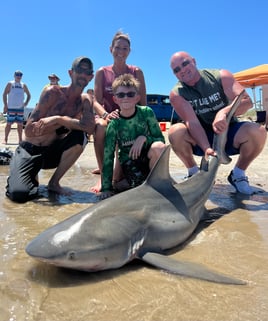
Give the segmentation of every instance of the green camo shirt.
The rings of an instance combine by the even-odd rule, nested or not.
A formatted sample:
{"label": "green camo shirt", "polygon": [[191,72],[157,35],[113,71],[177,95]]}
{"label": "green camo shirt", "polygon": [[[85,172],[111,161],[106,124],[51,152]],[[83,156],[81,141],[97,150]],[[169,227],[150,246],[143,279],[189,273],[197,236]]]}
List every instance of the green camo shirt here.
{"label": "green camo shirt", "polygon": [[120,116],[120,118],[111,120],[107,127],[106,132],[103,167],[102,174],[102,192],[112,190],[112,181],[116,144],[118,144],[119,156],[119,160],[121,164],[129,159],[129,151],[137,138],[142,135],[146,137],[146,141],[144,145],[145,148],[151,146],[152,143],[156,141],[161,141],[165,143],[164,137],[160,129],[158,122],[152,109],[147,106],[136,106],[136,111],[131,117],[127,118]]}

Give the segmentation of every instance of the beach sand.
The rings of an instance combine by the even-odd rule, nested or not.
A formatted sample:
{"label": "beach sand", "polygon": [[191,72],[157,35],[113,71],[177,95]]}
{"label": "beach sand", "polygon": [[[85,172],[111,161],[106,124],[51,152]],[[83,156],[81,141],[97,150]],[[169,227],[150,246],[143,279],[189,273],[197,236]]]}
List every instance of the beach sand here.
{"label": "beach sand", "polygon": [[[75,193],[69,198],[52,199],[48,197],[45,187],[53,171],[42,171],[40,178],[40,187],[44,192],[42,198],[25,204],[15,204],[5,197],[5,188],[9,166],[0,166],[0,288],[0,320],[76,321],[80,320],[109,321],[193,321],[232,320],[239,321],[268,320],[268,239],[267,235],[268,225],[268,168],[267,164],[268,142],[261,154],[252,164],[247,172],[250,182],[258,193],[251,196],[240,196],[227,181],[227,177],[235,162],[237,155],[230,164],[220,166],[212,192],[206,204],[208,219],[201,224],[188,242],[172,255],[175,259],[202,264],[213,270],[248,281],[246,286],[225,285],[172,275],[151,267],[138,260],[119,269],[93,273],[85,273],[78,271],[68,271],[36,261],[25,253],[25,247],[30,240],[47,228],[93,205],[95,196],[88,189],[101,177],[90,172],[97,166],[92,140],[75,164],[62,179],[62,186],[72,189]],[[170,159],[170,173],[179,182],[187,174],[184,166],[171,150]],[[15,128],[11,130],[8,147],[14,151],[17,144],[17,133]],[[2,142],[5,124],[0,124],[0,140]],[[166,125],[165,138],[170,124]]]}

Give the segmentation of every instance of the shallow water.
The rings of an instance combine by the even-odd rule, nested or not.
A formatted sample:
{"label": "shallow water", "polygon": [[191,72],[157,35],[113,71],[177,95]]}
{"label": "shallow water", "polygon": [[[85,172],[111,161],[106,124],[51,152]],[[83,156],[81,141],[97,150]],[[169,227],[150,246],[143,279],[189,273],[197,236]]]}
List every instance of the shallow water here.
{"label": "shallow water", "polygon": [[[218,320],[223,321],[264,321],[268,320],[268,214],[267,169],[252,168],[250,173],[259,193],[249,197],[238,196],[226,182],[226,174],[229,168],[221,167],[211,195],[206,205],[208,209],[207,220],[201,224],[189,242],[172,256],[179,259],[203,264],[214,270],[248,281],[248,285],[240,286],[218,284],[172,275],[146,265],[142,262],[134,262],[117,270],[94,273],[87,273],[62,269],[37,262],[27,255],[24,250],[27,243],[40,232],[52,225],[92,205],[96,200],[95,196],[88,191],[89,183],[93,184],[98,177],[90,174],[90,169],[84,160],[72,167],[61,183],[74,191],[72,197],[50,197],[45,186],[52,172],[48,171],[42,172],[40,176],[42,198],[25,204],[14,204],[4,196],[8,166],[0,166],[0,255],[1,259],[0,272],[0,320],[7,321],[29,320],[34,321],[51,321],[55,320],[74,321],[122,321],[161,321],[165,320],[198,321]],[[177,167],[177,159],[171,158],[171,171],[174,178],[181,179],[185,169]]]}

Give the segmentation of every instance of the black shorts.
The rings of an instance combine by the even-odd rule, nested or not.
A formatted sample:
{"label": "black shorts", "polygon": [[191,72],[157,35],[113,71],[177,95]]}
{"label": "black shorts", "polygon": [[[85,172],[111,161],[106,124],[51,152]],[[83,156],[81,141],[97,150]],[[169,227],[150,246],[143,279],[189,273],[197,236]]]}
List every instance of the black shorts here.
{"label": "black shorts", "polygon": [[150,171],[149,166],[149,160],[147,155],[149,150],[150,146],[142,149],[140,157],[136,160],[130,159],[126,161],[121,165],[123,173],[131,188],[137,187],[138,186],[142,184],[146,179]]}
{"label": "black shorts", "polygon": [[10,163],[10,173],[7,181],[6,192],[6,196],[12,200],[20,203],[25,202],[36,197],[38,193],[38,182],[36,178],[41,169],[49,169],[56,168],[60,163],[63,152],[78,144],[84,147],[87,141],[84,131],[72,131],[62,139],[58,139],[49,146],[37,146],[27,142],[22,141],[16,149]]}

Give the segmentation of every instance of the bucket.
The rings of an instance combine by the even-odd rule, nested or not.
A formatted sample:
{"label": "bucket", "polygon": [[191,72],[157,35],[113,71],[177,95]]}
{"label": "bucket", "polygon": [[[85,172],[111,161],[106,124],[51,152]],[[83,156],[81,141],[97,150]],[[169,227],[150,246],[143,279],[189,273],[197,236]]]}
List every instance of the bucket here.
{"label": "bucket", "polygon": [[166,123],[164,122],[160,123],[159,123],[161,131],[163,132],[166,131]]}

